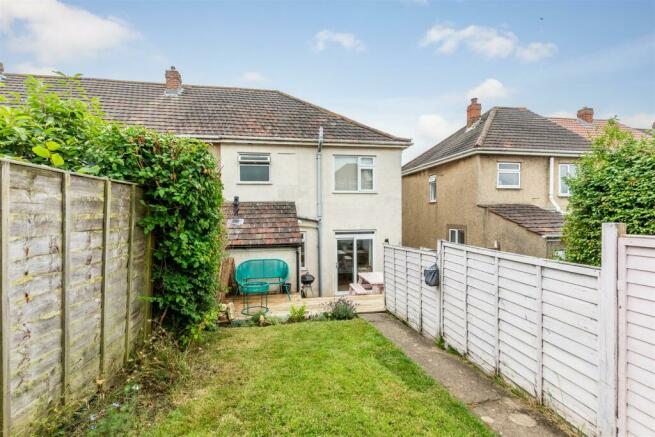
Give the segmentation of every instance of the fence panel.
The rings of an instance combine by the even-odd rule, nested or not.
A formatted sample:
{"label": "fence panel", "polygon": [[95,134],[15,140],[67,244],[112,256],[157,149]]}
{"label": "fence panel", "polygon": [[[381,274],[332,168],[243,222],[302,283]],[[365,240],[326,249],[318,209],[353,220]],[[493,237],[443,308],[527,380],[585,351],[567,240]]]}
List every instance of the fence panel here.
{"label": "fence panel", "polygon": [[438,291],[438,287],[427,285],[422,275],[424,270],[432,267],[437,264],[437,257],[436,252],[428,251],[421,251],[420,256],[420,272],[421,276],[420,280],[421,306],[421,324],[423,334],[434,339],[439,336],[440,321],[440,297]]}
{"label": "fence panel", "polygon": [[147,309],[141,298],[148,290],[149,262],[144,231],[135,223],[147,213],[141,203],[142,191],[133,184],[112,181],[9,160],[0,160],[0,237],[2,272],[0,283],[2,319],[2,421],[3,435],[27,432],[30,426],[53,405],[87,396],[96,390],[97,380],[110,378],[125,361],[127,352],[138,340],[144,327]]}
{"label": "fence panel", "polygon": [[618,249],[618,300],[619,304],[618,337],[618,426],[620,435],[655,435],[655,237],[626,236],[619,238]]}

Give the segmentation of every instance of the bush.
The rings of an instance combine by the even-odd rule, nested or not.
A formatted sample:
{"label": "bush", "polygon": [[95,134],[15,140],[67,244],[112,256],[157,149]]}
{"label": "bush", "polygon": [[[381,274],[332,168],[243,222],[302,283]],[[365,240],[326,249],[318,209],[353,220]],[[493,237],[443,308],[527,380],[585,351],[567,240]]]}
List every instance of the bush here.
{"label": "bush", "polygon": [[150,214],[140,222],[146,233],[155,233],[153,272],[155,309],[168,326],[183,334],[183,338],[190,339],[197,336],[197,326],[207,326],[207,315],[213,308],[218,287],[217,275],[221,252],[222,221],[221,217],[222,187],[216,163],[207,145],[197,140],[181,138],[140,127],[129,126],[104,120],[98,100],[88,99],[76,78],[62,77],[63,98],[50,91],[46,85],[33,78],[25,80],[26,91],[24,102],[15,96],[11,106],[0,106],[0,154],[40,164],[46,164],[69,170],[134,182],[144,186],[144,200]]}
{"label": "bush", "polygon": [[297,307],[295,305],[291,305],[289,314],[288,319],[289,322],[301,322],[305,320],[306,316],[306,306],[307,305],[303,304],[301,306]]}
{"label": "bush", "polygon": [[332,301],[327,304],[327,310],[326,312],[329,318],[335,320],[349,320],[355,318],[357,315],[356,308],[356,304],[350,300],[345,297],[341,297],[335,301]]}
{"label": "bush", "polygon": [[600,266],[601,256],[601,224],[608,222],[621,222],[626,224],[627,231],[632,234],[655,234],[655,136],[651,135],[641,139],[635,139],[631,133],[620,129],[617,123],[609,121],[602,134],[593,141],[592,152],[579,159],[577,176],[567,181],[572,191],[564,228],[564,239],[566,246],[566,261]]}

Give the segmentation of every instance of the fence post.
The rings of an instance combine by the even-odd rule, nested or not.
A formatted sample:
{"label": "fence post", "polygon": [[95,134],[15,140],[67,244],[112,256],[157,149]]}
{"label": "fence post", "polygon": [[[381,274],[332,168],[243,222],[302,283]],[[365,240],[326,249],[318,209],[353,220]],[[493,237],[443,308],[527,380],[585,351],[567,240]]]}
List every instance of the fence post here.
{"label": "fence post", "polygon": [[125,324],[124,347],[124,365],[127,365],[129,358],[131,341],[130,336],[131,325],[130,321],[133,278],[133,246],[135,222],[135,206],[136,186],[132,184],[130,194],[130,207],[128,229],[128,254],[127,277],[126,316]]}
{"label": "fence post", "polygon": [[145,272],[144,271],[145,285],[145,294],[146,298],[144,303],[145,305],[144,330],[144,339],[147,339],[150,335],[152,331],[152,304],[150,300],[152,296],[152,276],[153,262],[154,238],[152,230],[146,237],[146,249],[144,266]]}
{"label": "fence post", "polygon": [[108,268],[110,223],[111,207],[111,180],[105,180],[104,193],[103,242],[102,268],[101,303],[101,333],[100,356],[100,371],[101,379],[105,378],[106,370],[106,360],[108,327],[107,315],[108,317],[108,298],[107,294],[109,269]]}
{"label": "fence post", "polygon": [[444,266],[445,250],[444,241],[439,239],[439,244],[438,259],[440,275],[440,283],[439,290],[440,294],[439,299],[440,304],[439,315],[439,329],[441,338],[445,338],[444,312],[445,298],[444,299],[445,291],[445,283],[444,285],[445,277]]}
{"label": "fence post", "polygon": [[537,352],[536,387],[536,396],[539,403],[543,403],[543,299],[542,276],[542,265],[536,265],[536,293],[537,297],[536,302],[536,340]]}
{"label": "fence post", "polygon": [[500,340],[499,336],[500,330],[500,308],[499,301],[500,303],[499,288],[499,257],[495,255],[494,260],[494,270],[495,268],[494,280],[495,296],[494,294],[495,306],[495,366],[496,374],[500,374]]}
{"label": "fence post", "polygon": [[1,271],[0,280],[0,300],[1,332],[1,343],[0,341],[2,366],[1,380],[2,391],[1,395],[2,401],[2,436],[9,436],[11,427],[10,384],[10,373],[9,369],[10,359],[9,343],[10,335],[9,310],[9,279],[8,274],[9,256],[8,245],[9,241],[10,173],[10,162],[3,161],[1,165],[0,176],[0,264]]}
{"label": "fence post", "polygon": [[422,305],[423,301],[422,297],[423,291],[423,279],[422,275],[423,269],[422,264],[423,266],[423,254],[421,251],[419,254],[419,263],[418,267],[419,271],[419,281],[418,285],[419,295],[419,332],[423,335],[423,318]]}
{"label": "fence post", "polygon": [[464,347],[464,354],[467,355],[468,353],[468,344],[469,340],[468,329],[468,252],[466,248],[463,249],[464,257],[464,319],[465,325],[464,334],[464,338],[465,342]]}
{"label": "fence post", "polygon": [[62,398],[64,403],[68,402],[70,378],[70,321],[71,317],[70,310],[71,303],[70,298],[71,268],[70,234],[71,224],[71,200],[70,191],[71,177],[70,173],[63,173],[61,190],[62,194]]}
{"label": "fence post", "polygon": [[602,223],[602,251],[600,281],[599,310],[599,352],[600,359],[599,366],[600,376],[599,380],[598,415],[598,430],[600,436],[615,436],[617,432],[617,407],[618,403],[617,376],[617,338],[618,334],[617,309],[618,302],[617,297],[618,262],[618,238],[625,233],[625,225],[618,223]]}

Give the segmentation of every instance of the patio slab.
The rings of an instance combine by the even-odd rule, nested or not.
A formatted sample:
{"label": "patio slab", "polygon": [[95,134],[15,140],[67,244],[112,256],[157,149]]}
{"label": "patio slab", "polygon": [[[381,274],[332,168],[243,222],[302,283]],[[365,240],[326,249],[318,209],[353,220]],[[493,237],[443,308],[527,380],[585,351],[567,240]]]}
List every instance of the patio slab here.
{"label": "patio slab", "polygon": [[368,321],[420,366],[424,371],[449,390],[451,394],[462,402],[493,430],[503,436],[522,437],[526,435],[543,436],[563,436],[567,435],[546,417],[522,399],[496,384],[489,378],[465,363],[461,358],[437,348],[433,341],[419,334],[386,312],[371,314],[362,314],[363,318]]}

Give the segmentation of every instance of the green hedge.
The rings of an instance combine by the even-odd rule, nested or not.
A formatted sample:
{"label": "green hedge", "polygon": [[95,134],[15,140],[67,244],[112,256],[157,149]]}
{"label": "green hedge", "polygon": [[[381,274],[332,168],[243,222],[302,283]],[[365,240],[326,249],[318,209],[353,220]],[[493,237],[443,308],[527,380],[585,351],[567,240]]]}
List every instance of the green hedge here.
{"label": "green hedge", "polygon": [[167,325],[187,338],[213,309],[218,285],[217,279],[223,229],[220,209],[222,202],[222,187],[216,163],[206,144],[196,140],[179,138],[144,128],[106,121],[96,100],[87,98],[77,79],[62,77],[61,86],[65,91],[51,92],[48,86],[33,78],[26,79],[26,96],[12,96],[7,99],[12,105],[0,106],[0,155],[80,172],[135,182],[145,187],[144,200],[151,214],[140,223],[147,232],[155,232],[155,241],[153,274],[155,289],[153,300],[156,309]]}
{"label": "green hedge", "polygon": [[564,230],[564,239],[566,246],[566,259],[572,262],[596,265],[600,265],[601,257],[601,224],[607,222],[621,222],[626,224],[627,231],[632,234],[655,234],[655,137],[652,133],[641,139],[636,139],[631,133],[621,129],[616,122],[610,121],[601,135],[593,141],[592,152],[582,157],[578,164],[577,176],[568,180],[571,190],[571,195]]}

